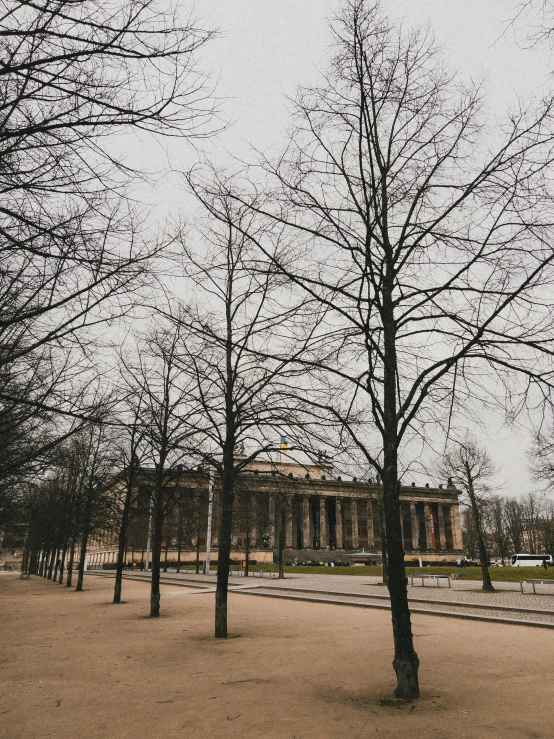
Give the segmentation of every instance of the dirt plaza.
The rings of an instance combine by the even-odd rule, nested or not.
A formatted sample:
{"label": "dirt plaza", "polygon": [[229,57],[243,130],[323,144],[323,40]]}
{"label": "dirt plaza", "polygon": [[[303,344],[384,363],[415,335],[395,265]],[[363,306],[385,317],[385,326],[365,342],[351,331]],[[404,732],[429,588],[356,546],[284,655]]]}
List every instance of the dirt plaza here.
{"label": "dirt plaza", "polygon": [[393,682],[390,612],[328,604],[283,601],[243,594],[230,594],[230,629],[233,638],[223,641],[213,639],[213,594],[163,586],[161,619],[147,619],[149,590],[146,582],[124,581],[124,604],[111,606],[113,581],[87,576],[83,594],[35,577],[27,582],[8,572],[0,577],[1,638],[0,655],[0,739],[140,739],[152,736],[210,738],[258,737],[303,739],[381,736],[394,737],[433,737],[438,739],[551,738],[552,726],[549,696],[554,676],[552,634],[548,629],[476,622],[416,614],[413,618],[416,648],[420,656],[422,699],[412,704],[391,705]]}

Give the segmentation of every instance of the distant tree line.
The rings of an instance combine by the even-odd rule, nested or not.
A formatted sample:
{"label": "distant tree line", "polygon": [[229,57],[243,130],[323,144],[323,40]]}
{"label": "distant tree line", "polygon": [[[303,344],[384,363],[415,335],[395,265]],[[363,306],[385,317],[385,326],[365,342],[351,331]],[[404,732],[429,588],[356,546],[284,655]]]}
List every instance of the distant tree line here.
{"label": "distant tree line", "polygon": [[[554,554],[554,502],[551,497],[538,493],[528,493],[520,498],[493,496],[482,508],[483,529],[487,539],[487,550],[490,558],[509,564],[511,555],[523,552],[534,554],[539,553]],[[480,559],[478,540],[474,519],[469,508],[462,511],[462,526],[464,546],[468,555],[473,559]]]}

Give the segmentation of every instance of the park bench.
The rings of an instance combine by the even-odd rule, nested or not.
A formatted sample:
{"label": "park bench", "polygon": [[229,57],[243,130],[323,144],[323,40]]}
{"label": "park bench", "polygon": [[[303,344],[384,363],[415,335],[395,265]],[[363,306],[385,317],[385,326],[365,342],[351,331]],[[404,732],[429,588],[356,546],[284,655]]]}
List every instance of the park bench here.
{"label": "park bench", "polygon": [[446,574],[444,575],[421,575],[408,575],[409,580],[411,585],[414,586],[414,580],[421,580],[421,584],[424,588],[426,580],[436,581],[437,587],[441,587],[440,582],[442,580],[447,580],[447,587],[451,588],[450,576]]}
{"label": "park bench", "polygon": [[554,586],[554,580],[548,579],[528,579],[520,581],[520,587],[521,593],[524,593],[524,584],[527,583],[532,585],[533,590],[533,594],[545,594],[552,595],[552,593],[537,593],[535,586],[538,584]]}
{"label": "park bench", "polygon": [[272,572],[269,570],[251,570],[253,576],[259,575],[257,576],[263,577],[266,575],[270,578],[278,575],[277,574],[277,573]]}
{"label": "park bench", "polygon": [[21,562],[19,561],[6,561],[3,566],[3,570],[11,572],[15,571],[19,571],[21,567]]}

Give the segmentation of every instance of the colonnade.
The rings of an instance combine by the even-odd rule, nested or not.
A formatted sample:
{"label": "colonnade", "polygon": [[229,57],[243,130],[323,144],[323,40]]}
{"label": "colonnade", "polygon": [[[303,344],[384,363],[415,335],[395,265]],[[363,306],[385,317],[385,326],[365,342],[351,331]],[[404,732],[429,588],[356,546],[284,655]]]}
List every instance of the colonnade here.
{"label": "colonnade", "polygon": [[[377,499],[365,498],[287,494],[281,498],[286,509],[285,548],[302,549],[366,549],[370,551],[379,551],[381,546],[381,518]],[[462,549],[461,526],[458,505],[443,502],[401,501],[401,517],[404,551],[449,551]],[[270,496],[267,533],[270,545],[276,548],[280,514],[274,496]]]}

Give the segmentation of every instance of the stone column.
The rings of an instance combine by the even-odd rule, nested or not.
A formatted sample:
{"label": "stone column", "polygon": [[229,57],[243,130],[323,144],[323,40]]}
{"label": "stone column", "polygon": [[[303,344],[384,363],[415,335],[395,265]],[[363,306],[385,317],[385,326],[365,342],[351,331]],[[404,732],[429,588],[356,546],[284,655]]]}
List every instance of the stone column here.
{"label": "stone column", "polygon": [[455,549],[463,549],[462,535],[460,518],[459,509],[459,505],[455,504],[450,507],[451,514],[452,530],[453,543]]}
{"label": "stone column", "polygon": [[426,541],[427,549],[432,549],[432,536],[430,516],[430,507],[428,503],[424,503],[424,508],[425,529],[426,533]]}
{"label": "stone column", "polygon": [[292,498],[293,498],[292,494],[286,494],[286,531],[285,548],[292,548]]}
{"label": "stone column", "polygon": [[269,547],[274,549],[277,545],[277,542],[275,540],[275,500],[273,495],[270,495],[268,505],[268,523],[267,532],[269,539]]}
{"label": "stone column", "polygon": [[309,549],[313,547],[313,542],[310,535],[310,500],[308,495],[302,497],[302,543],[304,549]]}
{"label": "stone column", "polygon": [[343,524],[342,507],[342,503],[341,499],[337,497],[336,500],[336,545],[338,549],[343,549]]}
{"label": "stone column", "polygon": [[371,500],[368,500],[367,505],[367,519],[368,541],[368,547],[370,551],[374,551],[375,547],[374,536],[373,509],[373,504]]}
{"label": "stone column", "polygon": [[351,509],[352,531],[352,545],[353,549],[358,549],[359,544],[358,529],[358,522],[357,503],[356,499],[352,498],[351,501]]}
{"label": "stone column", "polygon": [[414,551],[417,551],[418,544],[419,538],[419,521],[417,515],[415,502],[410,502],[410,512],[412,535],[412,547]]}
{"label": "stone column", "polygon": [[324,495],[319,498],[320,512],[320,548],[325,548],[329,545],[328,536],[327,526],[326,505],[326,499]]}
{"label": "stone column", "polygon": [[446,550],[446,537],[443,506],[439,502],[438,507],[438,515],[439,531],[438,548],[442,550]]}

